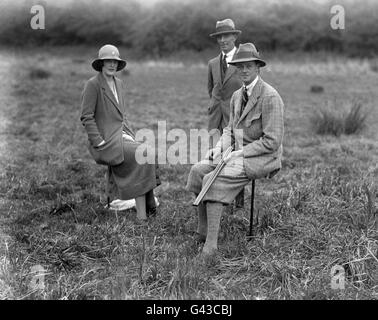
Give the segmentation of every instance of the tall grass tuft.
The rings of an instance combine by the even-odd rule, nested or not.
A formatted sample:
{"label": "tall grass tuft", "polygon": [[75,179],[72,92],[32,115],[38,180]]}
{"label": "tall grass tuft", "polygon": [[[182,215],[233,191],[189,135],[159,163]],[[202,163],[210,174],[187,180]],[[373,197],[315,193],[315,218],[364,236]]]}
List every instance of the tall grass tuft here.
{"label": "tall grass tuft", "polygon": [[358,133],[362,131],[365,127],[366,123],[366,119],[368,114],[363,108],[361,102],[354,102],[350,108],[348,112],[340,112],[336,107],[335,109],[323,108],[315,111],[311,118],[311,122],[314,130],[317,134],[324,135],[333,135],[338,137],[342,134],[350,135]]}
{"label": "tall grass tuft", "polygon": [[360,102],[358,102],[354,104],[350,110],[350,112],[346,114],[346,116],[344,120],[344,131],[346,135],[357,133],[361,131],[365,126],[365,121],[367,117],[367,112],[363,110],[362,105]]}

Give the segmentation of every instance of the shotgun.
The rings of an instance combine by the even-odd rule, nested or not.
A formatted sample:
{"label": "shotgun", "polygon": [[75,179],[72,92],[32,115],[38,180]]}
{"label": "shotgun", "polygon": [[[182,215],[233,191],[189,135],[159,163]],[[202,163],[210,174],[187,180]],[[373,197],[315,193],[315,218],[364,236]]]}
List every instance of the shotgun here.
{"label": "shotgun", "polygon": [[210,187],[213,183],[218,175],[225,165],[226,164],[223,159],[229,155],[232,152],[233,148],[231,145],[226,151],[221,154],[221,159],[214,170],[213,171],[211,176],[200,192],[197,197],[193,203],[193,206],[198,206],[199,204],[202,200],[205,195],[208,191]]}

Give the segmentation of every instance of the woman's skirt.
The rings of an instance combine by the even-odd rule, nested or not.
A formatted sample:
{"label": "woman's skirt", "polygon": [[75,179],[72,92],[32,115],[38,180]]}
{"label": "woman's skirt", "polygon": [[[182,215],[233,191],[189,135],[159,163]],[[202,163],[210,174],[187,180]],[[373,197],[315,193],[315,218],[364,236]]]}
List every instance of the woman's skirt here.
{"label": "woman's skirt", "polygon": [[161,183],[157,175],[156,165],[147,163],[143,164],[138,163],[135,158],[135,152],[140,143],[124,140],[123,142],[124,162],[116,166],[110,166],[108,172],[108,187],[111,198],[117,198],[123,200],[129,200],[144,195]]}

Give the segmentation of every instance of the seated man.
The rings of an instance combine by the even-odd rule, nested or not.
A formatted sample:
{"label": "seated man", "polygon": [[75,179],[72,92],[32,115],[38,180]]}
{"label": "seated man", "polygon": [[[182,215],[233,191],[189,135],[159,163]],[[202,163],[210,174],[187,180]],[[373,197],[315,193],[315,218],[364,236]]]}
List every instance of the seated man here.
{"label": "seated man", "polygon": [[226,164],[213,183],[198,207],[198,226],[197,231],[201,240],[205,242],[203,249],[205,255],[217,250],[218,234],[223,205],[231,203],[237,195],[251,179],[255,179],[267,176],[271,172],[281,168],[282,144],[284,130],[283,117],[284,103],[276,90],[260,78],[260,68],[267,64],[261,59],[253,43],[245,43],[240,45],[230,64],[235,65],[243,84],[241,88],[234,92],[230,102],[230,120],[215,148],[209,151],[205,159],[191,167],[186,188],[198,195],[215,168],[222,154],[232,143],[233,151],[223,160]]}

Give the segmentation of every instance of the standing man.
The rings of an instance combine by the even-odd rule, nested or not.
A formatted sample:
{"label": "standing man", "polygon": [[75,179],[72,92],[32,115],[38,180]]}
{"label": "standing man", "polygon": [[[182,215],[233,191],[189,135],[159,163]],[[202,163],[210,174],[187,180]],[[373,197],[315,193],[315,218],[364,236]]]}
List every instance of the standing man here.
{"label": "standing man", "polygon": [[[230,110],[230,101],[232,94],[242,86],[242,82],[236,71],[236,67],[228,64],[233,58],[236,51],[235,42],[242,31],[235,29],[235,23],[230,19],[221,20],[216,22],[216,31],[209,36],[217,39],[221,52],[219,55],[209,61],[208,66],[208,89],[210,100],[208,108],[209,120],[208,129],[213,140],[210,148],[214,146],[222,133],[224,128],[228,125]],[[244,188],[235,199],[235,205],[237,209],[244,207]]]}
{"label": "standing man", "polygon": [[[216,159],[230,146],[230,142],[234,141],[234,149],[224,160],[226,164],[214,181],[198,207],[198,226],[197,231],[204,242],[203,253],[208,254],[218,249],[217,242],[223,205],[231,203],[235,197],[251,179],[257,179],[273,173],[281,168],[282,145],[284,130],[284,104],[278,92],[260,77],[260,68],[266,65],[252,43],[241,44],[231,63],[235,65],[244,85],[232,95],[230,106],[230,120],[215,148],[209,151],[209,158]],[[211,176],[216,164],[210,160],[204,160],[191,167],[186,188],[198,195]]]}

